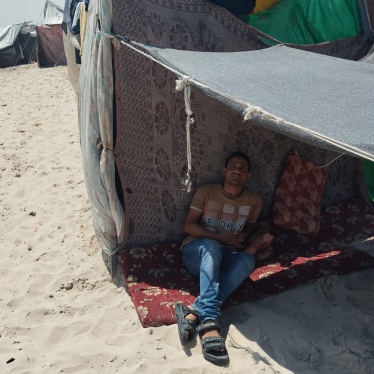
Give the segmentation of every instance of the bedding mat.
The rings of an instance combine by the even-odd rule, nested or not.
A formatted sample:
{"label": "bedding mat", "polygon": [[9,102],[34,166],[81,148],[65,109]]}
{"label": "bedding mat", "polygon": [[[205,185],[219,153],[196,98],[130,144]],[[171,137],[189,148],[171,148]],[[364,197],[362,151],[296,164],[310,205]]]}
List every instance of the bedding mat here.
{"label": "bedding mat", "polygon": [[[270,231],[276,238],[272,245],[276,254],[272,258],[259,262],[251,276],[222,304],[222,311],[239,304],[275,294],[330,275],[344,274],[374,266],[374,258],[367,251],[356,249],[364,242],[374,245],[374,209],[359,199],[350,199],[338,205],[330,206],[321,211],[321,228],[318,236],[312,237],[281,228],[271,224]],[[121,252],[121,262],[127,288],[143,327],[153,327],[175,323],[174,306],[176,302],[191,303],[199,293],[198,278],[194,277],[183,267],[181,259],[181,242],[166,242],[132,248]]]}

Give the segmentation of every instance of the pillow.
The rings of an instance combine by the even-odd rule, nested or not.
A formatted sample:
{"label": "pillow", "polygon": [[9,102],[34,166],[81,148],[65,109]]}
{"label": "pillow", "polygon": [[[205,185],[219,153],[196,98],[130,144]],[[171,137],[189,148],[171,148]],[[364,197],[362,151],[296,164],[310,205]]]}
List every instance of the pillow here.
{"label": "pillow", "polygon": [[299,233],[313,235],[317,235],[320,228],[320,205],[323,192],[327,177],[327,169],[319,167],[310,161],[300,157],[295,150],[288,155],[281,175],[278,181],[275,192],[273,207],[273,216],[274,224],[287,229],[293,230]]}

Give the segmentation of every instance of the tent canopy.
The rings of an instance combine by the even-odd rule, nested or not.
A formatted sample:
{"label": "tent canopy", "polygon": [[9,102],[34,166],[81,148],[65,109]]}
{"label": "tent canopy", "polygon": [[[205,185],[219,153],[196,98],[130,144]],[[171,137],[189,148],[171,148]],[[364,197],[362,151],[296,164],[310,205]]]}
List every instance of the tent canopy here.
{"label": "tent canopy", "polygon": [[36,27],[37,32],[38,54],[38,67],[50,67],[60,65],[66,65],[66,57],[64,51],[62,31],[61,25],[63,20],[64,6],[61,4],[47,0],[44,9],[44,18],[41,25]]}
{"label": "tent canopy", "polygon": [[2,50],[11,46],[14,44],[21,30],[26,24],[25,23],[21,23],[19,24],[14,24],[1,28],[0,29],[0,50]]}
{"label": "tent canopy", "polygon": [[354,155],[365,159],[374,160],[374,143],[373,132],[374,108],[371,101],[374,96],[374,66],[370,64],[346,60],[299,50],[280,45],[266,49],[256,51],[223,53],[186,51],[158,48],[142,45],[150,54],[181,74],[191,77],[191,83],[235,109],[243,111],[247,106],[252,106],[253,120],[262,125],[282,134],[333,150]]}
{"label": "tent canopy", "polygon": [[46,0],[46,2],[44,8],[44,18],[42,22],[42,24],[50,25],[55,24],[61,24],[63,19],[64,9],[64,5],[61,0],[61,5],[59,0],[55,1]]}
{"label": "tent canopy", "polygon": [[27,23],[22,23],[18,24],[13,24],[3,28],[0,28],[0,68],[3,68],[18,65],[16,64],[29,63],[35,61],[36,43],[36,39],[35,26]]}

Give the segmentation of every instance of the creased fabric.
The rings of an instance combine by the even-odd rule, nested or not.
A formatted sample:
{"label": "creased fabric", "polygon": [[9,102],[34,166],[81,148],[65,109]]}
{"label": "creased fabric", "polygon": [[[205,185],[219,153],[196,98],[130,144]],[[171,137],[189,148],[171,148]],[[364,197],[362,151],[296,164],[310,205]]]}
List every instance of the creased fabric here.
{"label": "creased fabric", "polygon": [[118,197],[115,185],[115,170],[113,150],[113,81],[111,39],[96,37],[96,13],[99,17],[102,31],[109,32],[111,28],[111,0],[102,0],[100,1],[91,1],[88,15],[85,42],[85,52],[82,57],[79,80],[79,86],[85,89],[79,89],[78,100],[78,118],[80,130],[80,136],[86,187],[92,211],[93,223],[96,236],[103,250],[108,254],[114,254],[124,239],[124,213]]}

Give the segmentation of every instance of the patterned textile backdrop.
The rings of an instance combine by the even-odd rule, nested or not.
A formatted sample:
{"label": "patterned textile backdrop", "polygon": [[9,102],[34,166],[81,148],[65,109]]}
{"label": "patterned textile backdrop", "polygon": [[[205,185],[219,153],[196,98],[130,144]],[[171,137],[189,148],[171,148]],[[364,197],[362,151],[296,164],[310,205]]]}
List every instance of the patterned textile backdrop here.
{"label": "patterned textile backdrop", "polygon": [[[147,44],[178,49],[204,51],[231,51],[254,50],[269,47],[265,40],[275,40],[269,36],[251,27],[224,9],[206,0],[113,0],[113,26],[114,34]],[[352,60],[359,60],[367,54],[374,42],[369,34],[313,45],[287,45],[300,49]],[[360,7],[365,6],[360,1]]]}
{"label": "patterned textile backdrop", "polygon": [[252,160],[250,188],[260,193],[264,201],[264,206],[260,219],[269,219],[271,211],[274,190],[286,156],[292,149],[297,149],[301,156],[310,160],[321,167],[333,161],[328,168],[328,177],[322,202],[323,206],[337,203],[347,198],[360,195],[358,191],[366,192],[360,160],[339,154],[300,142],[263,128],[248,121],[243,122],[242,114],[224,106],[201,92],[193,89],[191,99],[195,122],[191,127],[192,173],[193,189],[188,194],[181,183],[187,168],[186,148],[185,113],[183,93],[175,91],[175,75],[137,52],[125,46],[121,46],[115,53],[117,113],[117,132],[115,150],[116,162],[124,193],[124,205],[129,224],[126,248],[155,242],[180,240],[183,235],[183,223],[192,195],[200,184],[222,181],[222,169],[225,158],[232,152],[240,149],[248,153]]}

